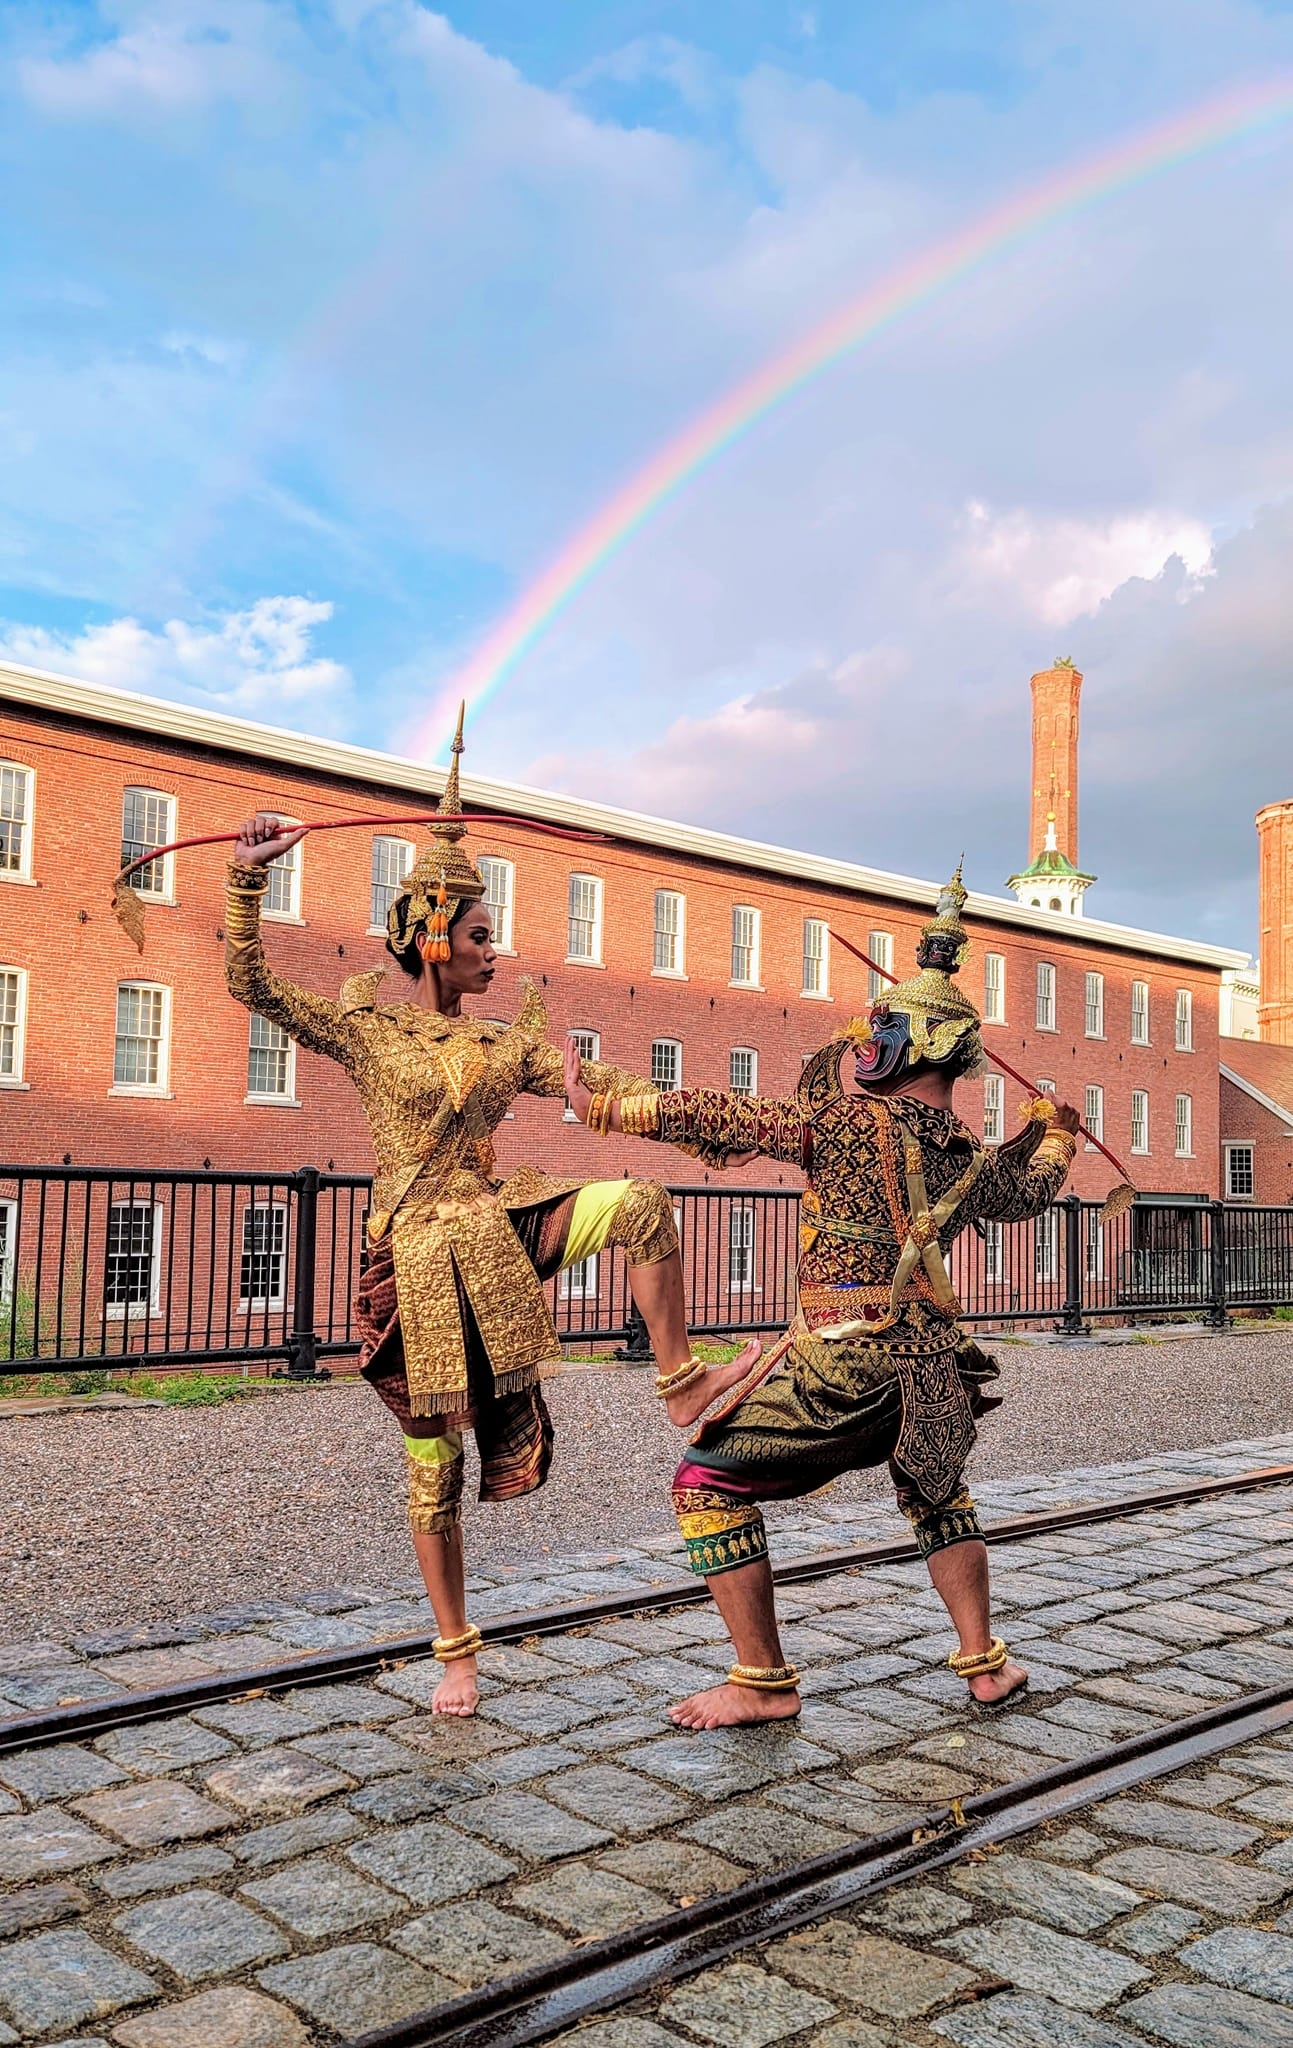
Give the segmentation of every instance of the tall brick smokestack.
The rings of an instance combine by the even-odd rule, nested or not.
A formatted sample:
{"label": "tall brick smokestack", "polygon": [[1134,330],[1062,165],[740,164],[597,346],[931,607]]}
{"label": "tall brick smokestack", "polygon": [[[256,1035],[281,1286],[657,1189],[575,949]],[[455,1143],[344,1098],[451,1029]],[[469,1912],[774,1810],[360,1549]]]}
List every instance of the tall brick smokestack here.
{"label": "tall brick smokestack", "polygon": [[1030,858],[1037,855],[1047,844],[1048,827],[1053,813],[1056,848],[1077,868],[1078,864],[1078,764],[1079,704],[1083,674],[1068,660],[1060,660],[1051,668],[1031,676],[1033,711],[1033,763],[1029,847]]}
{"label": "tall brick smokestack", "polygon": [[1274,802],[1261,808],[1256,817],[1259,845],[1260,964],[1259,1035],[1263,1041],[1293,1046],[1293,799]]}

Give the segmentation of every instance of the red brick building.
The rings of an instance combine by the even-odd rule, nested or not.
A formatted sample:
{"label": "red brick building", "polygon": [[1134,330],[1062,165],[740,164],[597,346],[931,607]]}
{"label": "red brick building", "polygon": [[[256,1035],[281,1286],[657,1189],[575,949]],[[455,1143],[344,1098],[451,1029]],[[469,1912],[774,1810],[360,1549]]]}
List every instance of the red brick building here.
{"label": "red brick building", "polygon": [[[107,890],[123,849],[232,829],[256,807],[305,820],[366,814],[417,818],[442,788],[443,772],[395,757],[15,667],[0,667],[0,1155],[6,1162],[279,1170],[306,1163],[357,1171],[370,1163],[366,1132],[346,1077],[230,1002],[222,984],[222,848],[185,853],[147,872],[147,946],[141,958],[111,917]],[[511,1015],[523,967],[543,987],[554,1035],[576,1029],[604,1056],[669,1082],[789,1092],[809,1052],[871,999],[867,972],[830,938],[832,927],[906,973],[938,878],[920,881],[465,774],[465,802],[534,820],[534,826],[481,823],[469,836],[474,854],[487,857],[502,958],[491,1008]],[[1097,1121],[1145,1189],[1218,1192],[1218,993],[1222,970],[1242,963],[1240,953],[972,894],[966,911],[974,942],[964,980],[985,1013],[985,1040]],[[420,834],[412,823],[307,839],[275,883],[265,936],[278,970],[326,993],[352,972],[381,963],[384,908]],[[558,1171],[643,1171],[699,1181],[702,1170],[640,1141],[596,1142],[551,1102],[524,1101],[498,1137],[504,1167],[528,1158]],[[993,1077],[964,1086],[963,1111],[996,1137],[1016,1129],[1018,1085]],[[542,834],[548,819],[607,834],[607,843],[580,847]],[[1077,1190],[1102,1194],[1109,1172],[1092,1151],[1077,1158]],[[790,1171],[758,1162],[739,1176],[749,1184],[793,1183]]]}
{"label": "red brick building", "polygon": [[1282,1205],[1293,1204],[1293,1045],[1247,1040],[1224,1041],[1221,1066],[1222,1196],[1229,1201]]}

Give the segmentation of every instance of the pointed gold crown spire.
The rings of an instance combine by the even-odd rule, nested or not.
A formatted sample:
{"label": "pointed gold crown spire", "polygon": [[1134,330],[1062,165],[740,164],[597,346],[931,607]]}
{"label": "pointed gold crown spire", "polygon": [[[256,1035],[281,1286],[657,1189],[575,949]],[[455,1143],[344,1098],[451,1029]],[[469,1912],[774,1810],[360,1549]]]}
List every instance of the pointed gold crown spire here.
{"label": "pointed gold crown spire", "polygon": [[912,1056],[937,1062],[947,1057],[966,1034],[979,1032],[979,1011],[953,980],[963,961],[969,941],[960,917],[968,896],[962,880],[963,856],[951,878],[939,893],[934,916],[924,925],[916,956],[918,974],[888,989],[879,1000],[890,1009],[904,1013],[910,1018]]}
{"label": "pointed gold crown spire", "polygon": [[449,821],[461,808],[459,759],[463,751],[465,703],[460,705],[451,752],[451,763],[438,807],[446,821],[433,823],[431,843],[423,848],[391,906],[388,918],[388,935],[398,951],[406,945],[409,934],[425,921],[445,947],[442,957],[448,958],[447,942],[448,924],[458,904],[482,900],[486,888],[477,867],[460,844],[466,833],[465,823]]}

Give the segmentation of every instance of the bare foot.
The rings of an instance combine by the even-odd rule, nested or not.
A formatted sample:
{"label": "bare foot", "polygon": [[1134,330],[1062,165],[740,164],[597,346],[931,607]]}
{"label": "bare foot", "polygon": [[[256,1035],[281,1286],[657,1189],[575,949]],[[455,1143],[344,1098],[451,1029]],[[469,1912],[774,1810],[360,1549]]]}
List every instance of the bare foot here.
{"label": "bare foot", "polygon": [[675,1726],[699,1729],[750,1725],[793,1718],[799,1714],[801,1703],[798,1691],[773,1692],[727,1683],[691,1696],[667,1710]]}
{"label": "bare foot", "polygon": [[444,1665],[442,1677],[432,1696],[431,1707],[433,1714],[467,1717],[474,1714],[479,1700],[475,1657],[465,1657]]}
{"label": "bare foot", "polygon": [[1008,1661],[997,1672],[981,1674],[967,1681],[972,1696],[982,1704],[1000,1704],[1021,1688],[1027,1684],[1028,1674],[1024,1668]]}
{"label": "bare foot", "polygon": [[665,1405],[670,1421],[684,1429],[692,1424],[723,1394],[730,1390],[754,1367],[762,1352],[762,1340],[753,1337],[729,1363],[710,1366],[704,1376],[682,1391],[666,1400]]}

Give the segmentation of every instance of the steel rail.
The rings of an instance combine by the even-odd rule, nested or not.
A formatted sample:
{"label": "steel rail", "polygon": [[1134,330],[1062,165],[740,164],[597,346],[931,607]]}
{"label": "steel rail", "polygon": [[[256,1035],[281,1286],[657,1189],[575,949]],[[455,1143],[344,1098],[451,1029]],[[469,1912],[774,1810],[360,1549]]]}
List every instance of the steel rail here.
{"label": "steel rail", "polygon": [[709,1901],[659,1917],[355,2038],[348,2048],[526,2048],[591,2017],[868,1898],[914,1876],[930,1874],[978,1848],[1017,1836],[1040,1824],[1293,1724],[1293,1683],[1289,1681],[1094,1752],[923,1816],[918,1820],[747,1882]]}
{"label": "steel rail", "polygon": [[[96,1736],[126,1725],[190,1711],[244,1695],[361,1677],[432,1654],[434,1629],[330,1651],[310,1653],[273,1664],[174,1685],[83,1700],[0,1722],[0,1756],[25,1748]],[[1293,1484],[1293,1465],[1281,1465],[1218,1479],[1193,1482],[1083,1506],[1053,1510],[1008,1519],[984,1529],[985,1541],[994,1546],[1280,1484]],[[704,1605],[710,1597],[705,1582],[699,1579],[636,1592],[619,1592],[577,1603],[525,1611],[483,1623],[481,1633],[487,1649],[633,1615]],[[899,1540],[822,1552],[775,1566],[773,1576],[779,1587],[918,1559],[915,1541]]]}

